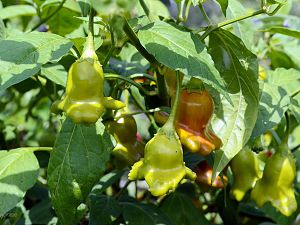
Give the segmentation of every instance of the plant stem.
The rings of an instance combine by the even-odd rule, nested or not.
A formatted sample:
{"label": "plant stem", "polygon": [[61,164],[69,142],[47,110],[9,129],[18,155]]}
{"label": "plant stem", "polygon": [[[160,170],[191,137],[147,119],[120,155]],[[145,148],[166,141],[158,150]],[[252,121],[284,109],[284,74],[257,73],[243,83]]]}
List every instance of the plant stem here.
{"label": "plant stem", "polygon": [[278,135],[274,130],[270,130],[270,131],[272,134],[272,135],[274,138],[277,144],[279,145],[281,141]]}
{"label": "plant stem", "polygon": [[[157,131],[160,128],[157,125],[153,116],[149,114],[146,114],[147,117],[155,130]],[[146,111],[145,107],[140,103],[132,93],[130,89],[129,90],[130,95],[131,93],[132,98],[136,104],[142,111]]]}
{"label": "plant stem", "polygon": [[115,74],[111,74],[105,73],[105,76],[104,74],[105,79],[119,79],[124,81],[136,87],[146,95],[152,96],[150,95],[156,95],[156,93],[154,93],[150,92],[145,89],[139,84],[128,78],[124,76],[122,76]]}
{"label": "plant stem", "polygon": [[89,32],[91,32],[93,38],[94,36],[94,10],[91,8],[90,7],[89,20],[88,24]]}
{"label": "plant stem", "polygon": [[115,49],[115,40],[114,33],[112,27],[113,29],[112,23],[110,18],[109,23],[109,29],[111,37],[111,46],[108,53],[107,54],[103,63],[103,67],[107,65],[105,64],[107,64]]}
{"label": "plant stem", "polygon": [[[261,9],[261,10],[256,11],[247,15],[232,19],[222,22],[216,25],[210,26],[208,28],[205,32],[200,38],[202,40],[203,40],[213,31],[220,28],[231,24],[248,18],[265,13],[266,13],[265,9]],[[198,33],[198,31],[195,31],[195,33]]]}
{"label": "plant stem", "polygon": [[123,117],[131,116],[133,115],[144,114],[142,113],[146,114],[162,111],[168,111],[169,108],[165,107],[160,107],[156,108],[147,110],[144,110],[136,112],[130,113],[124,113],[119,116],[115,117],[115,120],[117,120]]}
{"label": "plant stem", "polygon": [[296,91],[291,95],[291,99],[292,98],[296,96],[300,93],[300,89]]}
{"label": "plant stem", "polygon": [[162,75],[157,71],[156,74],[157,79],[158,95],[161,100],[163,105],[169,105],[169,98],[167,90],[166,83],[164,76]]}
{"label": "plant stem", "polygon": [[51,101],[52,102],[54,102],[54,100],[51,95],[45,87],[40,80],[38,74],[36,77],[37,82],[43,91]]}
{"label": "plant stem", "polygon": [[152,21],[152,19],[150,15],[150,11],[144,0],[139,0],[139,2],[144,11],[146,15],[150,21],[151,23]]}
{"label": "plant stem", "polygon": [[132,181],[128,180],[125,184],[123,188],[122,186],[122,188],[115,196],[116,199],[119,199],[124,191],[126,190],[129,185]]}
{"label": "plant stem", "polygon": [[183,17],[182,13],[183,15],[183,10],[185,1],[181,1],[181,2],[177,4],[177,19],[176,23],[180,23],[180,22],[184,21]]}
{"label": "plant stem", "polygon": [[186,6],[184,18],[185,23],[186,22],[188,18],[190,10],[190,8],[192,1],[190,0],[188,0],[188,2]]}
{"label": "plant stem", "polygon": [[288,142],[289,135],[290,131],[290,121],[289,116],[287,110],[284,115],[285,115],[286,123],[286,127],[284,135],[282,140],[281,143],[287,144]]}
{"label": "plant stem", "polygon": [[201,12],[208,25],[208,27],[211,23],[210,19],[207,14],[202,4],[201,3],[198,5]]}
{"label": "plant stem", "polygon": [[175,98],[171,111],[170,115],[167,121],[163,127],[165,131],[174,131],[175,129],[175,122],[177,109],[180,101],[180,95],[181,81],[179,71],[176,71],[176,93]]}
{"label": "plant stem", "polygon": [[299,144],[290,150],[292,151],[290,152],[295,152],[299,147],[300,149],[300,144]]}
{"label": "plant stem", "polygon": [[31,29],[32,31],[37,29],[38,28],[43,24],[53,17],[63,6],[66,1],[67,0],[63,0],[55,10],[45,18],[41,20],[38,24]]}
{"label": "plant stem", "polygon": [[[73,52],[73,55],[75,55],[76,58],[78,59],[78,58],[80,58],[80,53],[79,50],[76,47],[75,45],[72,46],[72,48],[74,52]],[[75,55],[76,54],[76,55]]]}
{"label": "plant stem", "polygon": [[88,35],[86,42],[85,48],[82,54],[81,58],[93,58],[94,60],[98,60],[98,58],[94,50],[94,12],[92,9],[90,10],[88,26],[89,30]]}
{"label": "plant stem", "polygon": [[108,53],[107,54],[103,63],[103,67],[106,66],[109,60],[112,55],[113,51],[114,53],[115,48],[116,47],[112,44],[110,48]]}
{"label": "plant stem", "polygon": [[146,51],[146,50],[141,44],[136,34],[133,30],[132,28],[126,19],[125,17],[124,19],[124,25],[123,29],[125,33],[126,33],[128,37],[131,42],[136,48],[144,57],[145,58],[150,62],[153,67],[157,67],[159,64],[157,60],[150,54]]}

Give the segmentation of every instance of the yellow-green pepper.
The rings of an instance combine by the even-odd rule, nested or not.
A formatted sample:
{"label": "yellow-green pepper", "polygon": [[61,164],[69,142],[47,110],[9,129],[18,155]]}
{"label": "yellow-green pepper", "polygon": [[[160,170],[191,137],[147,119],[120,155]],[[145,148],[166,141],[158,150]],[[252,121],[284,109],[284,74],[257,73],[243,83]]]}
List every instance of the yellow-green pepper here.
{"label": "yellow-green pepper", "polygon": [[95,123],[103,114],[106,108],[115,109],[119,109],[125,106],[122,102],[115,100],[110,97],[104,97],[103,91],[104,87],[104,76],[101,64],[99,63],[98,58],[94,50],[90,40],[86,49],[80,59],[73,63],[69,69],[66,88],[66,92],[62,100],[59,102],[54,103],[58,109],[63,110],[66,114],[69,117],[76,123]]}
{"label": "yellow-green pepper", "polygon": [[113,150],[111,155],[114,155],[117,160],[116,164],[120,167],[124,165],[132,166],[135,162],[139,160],[143,154],[144,148],[143,144],[142,144],[136,140],[137,127],[135,119],[132,115],[127,115],[116,120],[110,121],[106,124],[106,126],[110,134],[112,134],[116,140],[117,144]]}
{"label": "yellow-green pepper", "polygon": [[232,160],[230,164],[230,165],[233,175],[234,180],[233,185],[231,189],[231,194],[237,201],[241,201],[244,197],[248,190],[250,190],[255,185],[256,181],[262,177],[262,172],[259,167],[259,161],[257,155],[249,148],[245,150],[241,150]]}
{"label": "yellow-green pepper", "polygon": [[[254,188],[251,193],[251,197],[260,208],[267,202],[269,202],[278,210],[285,216],[289,216],[296,211],[297,207],[297,203],[293,187],[293,183],[295,179],[296,175],[296,170],[295,161],[286,144],[283,144],[277,152],[267,160],[263,173],[263,177],[256,184]],[[286,150],[281,149],[285,148]]]}
{"label": "yellow-green pepper", "polygon": [[141,179],[145,178],[146,181],[149,186],[149,190],[153,196],[161,196],[166,194],[170,191],[174,191],[178,184],[185,176],[193,180],[196,178],[196,174],[185,166],[183,159],[183,151],[178,136],[174,130],[168,131],[163,128],[161,128],[155,136],[146,144],[145,151],[145,157],[133,165],[133,166],[129,174],[129,180]]}

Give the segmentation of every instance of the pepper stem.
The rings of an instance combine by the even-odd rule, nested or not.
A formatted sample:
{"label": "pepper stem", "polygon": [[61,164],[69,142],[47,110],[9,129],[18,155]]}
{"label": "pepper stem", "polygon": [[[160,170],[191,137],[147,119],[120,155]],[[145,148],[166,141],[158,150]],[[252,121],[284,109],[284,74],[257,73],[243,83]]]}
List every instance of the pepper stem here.
{"label": "pepper stem", "polygon": [[290,123],[289,116],[287,112],[285,112],[286,123],[286,127],[283,139],[282,140],[277,151],[282,153],[284,154],[289,152],[290,151],[288,147],[288,140],[290,128]]}
{"label": "pepper stem", "polygon": [[167,121],[164,126],[163,126],[161,130],[163,130],[165,132],[170,132],[171,130],[174,131],[175,129],[175,124],[176,114],[180,99],[180,95],[181,81],[179,71],[176,71],[176,93],[174,103],[172,107],[170,115]]}
{"label": "pepper stem", "polygon": [[91,58],[95,60],[98,60],[98,58],[95,52],[94,47],[94,11],[91,9],[89,16],[89,29],[88,36],[86,42],[85,48],[82,54],[81,58],[83,59],[87,58]]}

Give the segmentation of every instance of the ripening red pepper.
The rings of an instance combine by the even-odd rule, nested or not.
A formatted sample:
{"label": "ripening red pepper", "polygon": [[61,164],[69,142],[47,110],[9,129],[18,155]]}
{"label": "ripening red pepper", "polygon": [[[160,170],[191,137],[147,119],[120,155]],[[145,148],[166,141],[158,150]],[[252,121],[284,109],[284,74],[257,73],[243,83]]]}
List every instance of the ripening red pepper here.
{"label": "ripening red pepper", "polygon": [[212,98],[208,91],[195,91],[181,90],[180,95],[180,101],[177,113],[176,120],[176,130],[180,138],[181,142],[186,148],[192,152],[196,152],[204,156],[210,154],[214,150],[219,148],[222,146],[222,142],[210,129],[208,125],[213,113],[214,107],[214,103]]}
{"label": "ripening red pepper", "polygon": [[204,160],[200,162],[193,170],[196,174],[197,175],[196,182],[198,184],[205,189],[207,189],[211,187],[213,188],[220,189],[224,188],[227,184],[228,183],[228,179],[226,175],[221,176],[217,176],[213,183],[212,184],[212,179],[213,169],[206,160]]}

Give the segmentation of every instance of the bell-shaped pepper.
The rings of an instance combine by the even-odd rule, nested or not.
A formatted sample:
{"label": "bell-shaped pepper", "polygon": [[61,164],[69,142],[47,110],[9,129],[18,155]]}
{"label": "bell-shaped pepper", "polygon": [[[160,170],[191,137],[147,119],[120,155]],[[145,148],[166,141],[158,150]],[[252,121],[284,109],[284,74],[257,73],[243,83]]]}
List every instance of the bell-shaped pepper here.
{"label": "bell-shaped pepper", "polygon": [[177,82],[175,99],[172,108],[171,113],[167,121],[164,125],[150,141],[149,140],[145,147],[144,158],[133,165],[128,177],[131,180],[140,179],[144,178],[149,186],[149,191],[155,196],[161,196],[166,194],[170,191],[173,191],[177,187],[179,182],[185,177],[195,180],[196,174],[190,169],[186,167],[183,158],[183,150],[178,136],[175,129],[175,119],[179,103],[180,85],[180,76],[178,71],[176,74],[176,82]]}
{"label": "bell-shaped pepper", "polygon": [[[104,97],[103,91],[104,87],[104,77],[102,67],[94,50],[92,44],[88,44],[87,49],[83,53],[81,58],[72,64],[68,72],[68,75],[66,87],[66,92],[62,100],[59,102],[54,103],[58,109],[63,110],[66,114],[69,117],[76,123],[94,123],[101,117],[104,112],[105,108],[115,109],[119,109],[125,106],[122,102],[115,100],[110,97]],[[90,39],[88,43],[93,43]]]}
{"label": "bell-shaped pepper", "polygon": [[[276,153],[267,160],[263,173],[262,179],[258,180],[254,188],[251,193],[251,197],[260,208],[267,202],[269,202],[278,210],[285,216],[289,216],[296,211],[297,207],[297,202],[295,196],[293,185],[296,175],[296,170],[295,161],[292,155],[289,150],[284,151],[280,149]],[[288,148],[285,143],[284,146],[281,146],[278,148]]]}
{"label": "bell-shaped pepper", "polygon": [[197,175],[196,182],[198,184],[205,189],[213,188],[217,189],[221,189],[225,187],[227,185],[228,181],[227,175],[219,176],[218,175],[212,184],[212,179],[213,169],[206,160],[204,160],[200,162],[193,170],[196,174]]}
{"label": "bell-shaped pepper", "polygon": [[133,166],[128,176],[130,180],[141,179],[145,178],[146,181],[149,186],[149,190],[153,196],[159,196],[167,194],[169,191],[173,191],[177,187],[179,182],[185,177],[187,177],[193,180],[196,178],[196,174],[191,170],[185,166],[183,159],[183,151],[179,140],[177,135],[174,131],[170,132],[165,132],[165,129],[161,128],[155,136],[146,144],[144,153],[145,157],[133,165]]}
{"label": "bell-shaped pepper", "polygon": [[113,150],[112,153],[118,161],[115,163],[122,167],[120,164],[124,164],[130,166],[140,159],[143,154],[144,147],[141,143],[136,140],[137,127],[135,119],[132,115],[127,115],[116,120],[110,121],[105,124],[110,134],[112,134],[116,140],[117,144]]}
{"label": "bell-shaped pepper", "polygon": [[212,116],[214,108],[214,104],[211,96],[208,91],[194,92],[190,92],[187,90],[181,90],[180,95],[180,101],[177,113],[176,122],[176,130],[180,138],[181,142],[188,150],[192,152],[196,152],[204,156],[210,154],[214,150],[220,148],[222,145],[222,141],[209,129],[208,124]]}
{"label": "bell-shaped pepper", "polygon": [[249,148],[245,150],[242,150],[231,160],[230,165],[233,174],[234,182],[233,180],[233,185],[231,189],[231,194],[237,201],[241,201],[244,197],[248,190],[250,190],[255,185],[256,181],[262,177],[262,172],[259,167],[259,163],[258,156]]}

